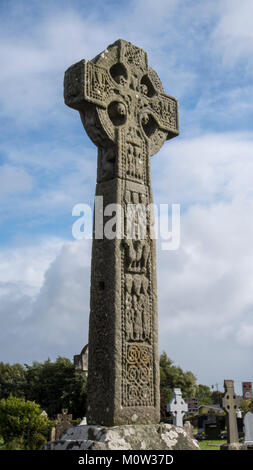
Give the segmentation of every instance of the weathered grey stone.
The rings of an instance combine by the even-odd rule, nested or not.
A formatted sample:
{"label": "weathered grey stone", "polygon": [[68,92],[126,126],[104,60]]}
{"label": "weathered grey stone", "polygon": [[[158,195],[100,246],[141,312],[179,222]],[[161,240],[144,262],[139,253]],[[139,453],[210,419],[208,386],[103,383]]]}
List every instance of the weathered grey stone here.
{"label": "weathered grey stone", "polygon": [[159,424],[155,425],[135,425],[117,426],[109,428],[101,426],[80,426],[70,429],[62,436],[61,440],[47,443],[44,448],[46,450],[199,450],[199,446],[198,442],[190,437],[183,428],[167,424]]}
{"label": "weathered grey stone", "polygon": [[88,373],[88,344],[86,344],[83,348],[80,354],[74,356],[74,365],[76,370],[82,370],[85,374],[87,377]]}
{"label": "weathered grey stone", "polygon": [[188,436],[192,439],[194,438],[194,428],[190,421],[186,421],[184,424],[184,429]]}
{"label": "weathered grey stone", "polygon": [[244,443],[253,445],[253,414],[252,412],[248,412],[244,417]]}
{"label": "weathered grey stone", "polygon": [[240,398],[236,396],[234,389],[234,380],[225,380],[224,383],[225,392],[222,401],[222,405],[227,415],[227,440],[228,444],[232,444],[239,443],[238,429],[237,426],[236,411],[240,405]]}
{"label": "weathered grey stone", "polygon": [[180,388],[174,388],[172,398],[170,402],[167,406],[167,411],[171,413],[173,416],[173,425],[183,427],[183,417],[188,410],[188,406],[186,402],[184,400],[182,396],[182,393]]}
{"label": "weathered grey stone", "polygon": [[[115,425],[159,423],[160,417],[158,330],[155,241],[153,235],[153,215],[151,210],[148,214],[145,235],[137,233],[136,225],[131,238],[124,223],[123,235],[110,239],[103,234],[108,222],[108,216],[104,218],[101,230],[94,226],[91,275],[91,298],[90,303],[87,424]],[[98,149],[98,162],[96,196],[103,196],[102,213],[108,204],[117,203],[122,207],[122,221],[127,222],[127,206],[141,204],[146,210],[152,202],[150,167],[150,156],[157,153],[166,140],[178,135],[178,107],[176,99],[167,95],[157,74],[148,64],[147,55],[145,51],[124,40],[118,40],[91,61],[82,60],[69,68],[65,73],[64,86],[65,104],[79,111],[85,130]],[[95,205],[95,222],[100,214]],[[136,214],[135,222],[139,220]]]}
{"label": "weathered grey stone", "polygon": [[226,450],[224,451],[233,450],[231,451],[240,450],[247,450],[247,446],[246,444],[237,442],[238,443],[231,443],[223,444],[220,446],[220,450]]}
{"label": "weathered grey stone", "polygon": [[52,430],[51,437],[53,440],[52,436],[54,433],[54,439],[57,440],[61,437],[66,430],[73,427],[73,425],[71,422],[72,418],[72,414],[68,414],[68,410],[66,409],[62,409],[62,414],[57,414],[57,422],[55,428],[52,428],[56,431]]}

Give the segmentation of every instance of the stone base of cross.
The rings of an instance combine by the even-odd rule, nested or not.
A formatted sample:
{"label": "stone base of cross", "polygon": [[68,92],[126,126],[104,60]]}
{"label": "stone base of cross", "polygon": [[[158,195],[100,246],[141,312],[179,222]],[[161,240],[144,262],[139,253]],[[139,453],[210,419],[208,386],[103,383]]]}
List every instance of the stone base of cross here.
{"label": "stone base of cross", "polygon": [[[182,450],[200,450],[197,441],[191,438],[185,429],[168,424],[160,423],[162,424],[144,425],[129,425],[109,427],[101,426],[82,425],[71,428],[62,436],[60,440],[53,442],[49,442],[44,446],[44,450],[79,450],[77,451],[86,450],[135,450],[152,451],[157,450],[161,451]],[[89,455],[87,452],[87,461],[83,463],[89,463]]]}

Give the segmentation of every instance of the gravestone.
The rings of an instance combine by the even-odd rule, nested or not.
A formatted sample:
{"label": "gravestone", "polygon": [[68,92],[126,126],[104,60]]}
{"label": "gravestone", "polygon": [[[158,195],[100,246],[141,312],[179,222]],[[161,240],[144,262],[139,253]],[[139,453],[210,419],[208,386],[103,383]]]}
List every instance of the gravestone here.
{"label": "gravestone", "polygon": [[205,424],[207,420],[207,416],[205,415],[201,415],[199,416],[198,417],[197,423],[198,429],[198,434],[200,435],[205,432]]}
{"label": "gravestone", "polygon": [[236,411],[240,405],[240,397],[237,397],[234,390],[234,380],[224,380],[224,386],[225,392],[223,396],[222,403],[223,409],[225,410],[227,417],[227,444],[220,446],[221,450],[241,450],[243,447],[239,442]]}
{"label": "gravestone", "polygon": [[187,404],[182,397],[182,393],[180,388],[174,388],[173,392],[173,396],[170,402],[167,406],[167,411],[169,411],[173,416],[173,423],[176,427],[177,426],[183,427],[183,418],[184,414],[188,411],[188,406]]}
{"label": "gravestone", "polygon": [[244,442],[245,444],[253,446],[253,414],[252,412],[248,412],[244,417]]}
{"label": "gravestone", "polygon": [[62,409],[62,414],[57,414],[57,422],[55,428],[55,440],[58,440],[65,431],[73,426],[71,422],[72,418],[72,414],[68,414],[68,410],[66,409]]}
{"label": "gravestone", "polygon": [[[198,444],[188,436],[184,430],[168,424],[160,424],[160,392],[156,271],[156,259],[150,166],[150,157],[159,151],[165,141],[179,135],[177,99],[166,94],[157,73],[148,65],[147,53],[129,42],[120,39],[90,61],[83,60],[73,65],[65,72],[64,95],[66,105],[79,111],[83,125],[89,137],[98,149],[97,179],[94,218],[91,272],[87,401],[87,426],[79,426],[68,431],[53,449],[173,449],[199,449]],[[129,230],[130,210],[141,207],[146,216],[145,230],[139,230],[141,214],[133,210],[132,224]],[[116,224],[115,234],[110,230],[111,224]],[[113,210],[117,213],[112,222]]]}
{"label": "gravestone", "polygon": [[227,415],[227,443],[238,443],[239,441],[236,416],[236,411],[240,405],[240,398],[235,396],[234,387],[234,382],[231,380],[225,380],[224,383],[225,392],[223,396],[222,405]]}
{"label": "gravestone", "polygon": [[194,437],[194,428],[190,421],[186,421],[184,424],[184,429],[189,436],[189,437],[193,439]]}
{"label": "gravestone", "polygon": [[220,437],[221,431],[219,426],[217,422],[215,423],[206,423],[205,426],[205,438],[208,440],[218,440]]}
{"label": "gravestone", "polygon": [[215,414],[215,410],[211,409],[208,413],[208,414],[199,415],[198,418],[198,431],[199,437],[203,432],[206,439],[211,439],[210,435],[215,436],[219,436],[214,438],[218,439],[221,434],[221,433],[225,428],[225,417],[221,415],[217,414]]}

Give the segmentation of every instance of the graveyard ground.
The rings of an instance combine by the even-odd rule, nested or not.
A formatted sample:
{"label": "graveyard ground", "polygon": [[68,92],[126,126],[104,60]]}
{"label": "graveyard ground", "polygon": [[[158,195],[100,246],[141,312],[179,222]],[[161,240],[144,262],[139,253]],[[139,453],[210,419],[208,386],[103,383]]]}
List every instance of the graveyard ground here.
{"label": "graveyard ground", "polygon": [[203,450],[220,450],[220,445],[224,444],[227,441],[221,440],[202,440],[204,441],[199,441],[200,449]]}
{"label": "graveyard ground", "polygon": [[[220,445],[225,443],[227,441],[225,440],[202,440],[204,441],[199,441],[200,449],[205,451],[208,450],[220,450]],[[0,438],[0,452],[1,450],[5,450],[7,449],[1,437]],[[11,449],[14,450],[15,450],[15,448]]]}

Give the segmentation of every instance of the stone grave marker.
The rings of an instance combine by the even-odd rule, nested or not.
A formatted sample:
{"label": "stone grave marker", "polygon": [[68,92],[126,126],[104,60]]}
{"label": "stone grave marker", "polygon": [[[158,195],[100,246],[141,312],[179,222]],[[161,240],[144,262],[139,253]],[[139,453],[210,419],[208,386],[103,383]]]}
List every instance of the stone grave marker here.
{"label": "stone grave marker", "polygon": [[244,417],[244,442],[245,444],[253,446],[253,414],[252,412],[248,412]]}
{"label": "stone grave marker", "polygon": [[225,410],[227,417],[227,444],[220,446],[221,450],[240,450],[243,446],[239,442],[236,412],[240,405],[240,401],[241,401],[240,397],[237,397],[234,390],[234,380],[224,380],[224,386],[225,392],[223,396],[222,403],[223,409]]}
{"label": "stone grave marker", "polygon": [[240,398],[235,395],[234,388],[234,384],[233,380],[225,380],[224,383],[225,392],[222,401],[222,405],[227,415],[227,443],[238,443],[239,441],[237,425],[236,412],[240,405]]}
{"label": "stone grave marker", "polygon": [[184,429],[189,436],[189,437],[193,439],[194,437],[194,428],[190,421],[186,421],[184,424]]}
{"label": "stone grave marker", "polygon": [[183,418],[184,414],[188,411],[188,406],[186,402],[184,400],[182,396],[182,393],[180,388],[174,388],[173,392],[173,396],[170,402],[167,406],[167,411],[169,411],[173,416],[173,425],[183,427]]}
{"label": "stone grave marker", "polygon": [[214,423],[206,423],[205,426],[205,436],[207,440],[218,440],[220,437],[220,432],[221,434],[220,428],[218,424],[218,422]]}
{"label": "stone grave marker", "polygon": [[72,418],[72,414],[68,414],[68,410],[66,409],[62,409],[62,413],[61,414],[57,414],[57,423],[55,427],[55,440],[58,440],[65,431],[73,426],[71,423]]}

